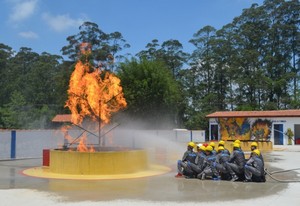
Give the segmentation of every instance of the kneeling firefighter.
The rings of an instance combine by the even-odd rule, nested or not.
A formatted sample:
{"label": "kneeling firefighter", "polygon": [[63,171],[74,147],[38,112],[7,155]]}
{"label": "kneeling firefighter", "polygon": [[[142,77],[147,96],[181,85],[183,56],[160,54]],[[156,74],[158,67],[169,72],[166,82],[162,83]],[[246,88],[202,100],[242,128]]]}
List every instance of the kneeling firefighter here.
{"label": "kneeling firefighter", "polygon": [[260,151],[257,149],[256,149],[251,152],[251,156],[249,160],[246,163],[244,171],[245,173],[245,182],[265,182],[264,165],[262,161],[259,156],[260,156]]}
{"label": "kneeling firefighter", "polygon": [[195,165],[195,160],[197,155],[193,150],[195,147],[196,146],[194,142],[189,142],[187,146],[187,150],[184,154],[182,158],[182,159],[177,161],[177,168],[178,172],[176,176],[174,177],[182,177],[184,175],[191,176],[193,172],[187,167],[189,163],[194,163]]}

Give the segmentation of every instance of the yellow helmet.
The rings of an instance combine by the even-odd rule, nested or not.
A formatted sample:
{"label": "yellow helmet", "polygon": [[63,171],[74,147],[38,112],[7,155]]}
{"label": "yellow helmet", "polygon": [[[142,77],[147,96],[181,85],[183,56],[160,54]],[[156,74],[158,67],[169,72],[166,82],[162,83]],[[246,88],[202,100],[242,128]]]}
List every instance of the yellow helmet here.
{"label": "yellow helmet", "polygon": [[236,143],[240,144],[241,143],[240,140],[239,141],[238,139],[233,142]]}
{"label": "yellow helmet", "polygon": [[257,154],[255,155],[260,156],[260,151],[257,149],[256,149],[252,151],[252,154]]}
{"label": "yellow helmet", "polygon": [[226,143],[222,140],[220,140],[218,144],[218,146],[224,146],[225,144]]}
{"label": "yellow helmet", "polygon": [[233,148],[240,148],[240,144],[235,142],[234,144],[233,142]]}
{"label": "yellow helmet", "polygon": [[211,147],[210,145],[206,147],[205,151],[209,151],[210,152],[213,150],[212,145]]}
{"label": "yellow helmet", "polygon": [[210,146],[214,148],[215,147],[215,143],[214,142],[210,142],[209,145]]}
{"label": "yellow helmet", "polygon": [[218,150],[218,152],[225,149],[223,146],[219,146],[217,150]]}
{"label": "yellow helmet", "polygon": [[258,147],[258,146],[257,142],[252,142],[251,145],[251,147]]}
{"label": "yellow helmet", "polygon": [[206,147],[202,145],[202,146],[199,147],[200,150],[205,151],[206,149]]}
{"label": "yellow helmet", "polygon": [[189,142],[188,145],[189,146],[193,148],[195,148],[195,143],[193,142]]}

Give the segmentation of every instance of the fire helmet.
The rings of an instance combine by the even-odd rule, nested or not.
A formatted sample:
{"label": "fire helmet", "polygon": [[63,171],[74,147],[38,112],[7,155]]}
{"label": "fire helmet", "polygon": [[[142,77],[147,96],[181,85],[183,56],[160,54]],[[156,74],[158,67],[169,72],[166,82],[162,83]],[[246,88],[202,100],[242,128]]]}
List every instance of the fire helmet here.
{"label": "fire helmet", "polygon": [[224,146],[225,144],[226,143],[222,140],[220,140],[218,144],[218,146]]}
{"label": "fire helmet", "polygon": [[235,142],[233,145],[233,148],[240,148],[240,144]]}
{"label": "fire helmet", "polygon": [[252,142],[251,145],[251,147],[256,147],[257,149],[258,145],[257,142]]}
{"label": "fire helmet", "polygon": [[208,145],[210,146],[207,146],[205,151],[213,152],[211,151],[213,150],[212,146]]}
{"label": "fire helmet", "polygon": [[189,142],[188,145],[190,147],[195,148],[195,146],[196,146],[194,142]]}
{"label": "fire helmet", "polygon": [[255,155],[260,156],[260,151],[257,149],[256,149],[252,151],[252,154],[257,154]]}
{"label": "fire helmet", "polygon": [[206,149],[206,147],[202,145],[202,146],[199,147],[200,150],[205,151]]}
{"label": "fire helmet", "polygon": [[224,147],[223,146],[219,146],[217,150],[218,152],[224,150]]}
{"label": "fire helmet", "polygon": [[210,146],[214,148],[215,147],[215,143],[214,142],[210,142],[209,145]]}
{"label": "fire helmet", "polygon": [[240,144],[241,143],[240,140],[239,141],[238,139],[233,142],[236,143]]}

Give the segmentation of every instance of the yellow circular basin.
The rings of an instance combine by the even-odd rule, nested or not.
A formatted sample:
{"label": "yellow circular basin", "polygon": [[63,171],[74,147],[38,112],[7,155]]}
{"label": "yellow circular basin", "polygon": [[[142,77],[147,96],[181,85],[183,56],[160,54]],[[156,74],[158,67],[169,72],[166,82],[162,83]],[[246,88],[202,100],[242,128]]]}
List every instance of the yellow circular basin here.
{"label": "yellow circular basin", "polygon": [[138,149],[134,150],[127,150],[107,151],[85,152],[72,151],[54,150],[50,150],[50,161],[49,168],[50,172],[55,173],[65,174],[84,175],[105,175],[126,174],[138,172],[143,170],[147,170],[148,166],[148,160],[147,153],[145,150]]}

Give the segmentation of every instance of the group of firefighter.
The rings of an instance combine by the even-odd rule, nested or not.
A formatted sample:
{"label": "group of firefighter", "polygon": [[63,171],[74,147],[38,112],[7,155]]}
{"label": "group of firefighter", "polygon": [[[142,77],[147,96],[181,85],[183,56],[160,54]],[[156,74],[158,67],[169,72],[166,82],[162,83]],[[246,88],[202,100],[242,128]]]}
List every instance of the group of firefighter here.
{"label": "group of firefighter", "polygon": [[[188,142],[187,150],[184,154],[181,160],[178,160],[177,165],[178,173],[175,177],[197,178],[201,180],[207,179],[218,180],[238,181],[251,182],[265,182],[264,160],[256,142],[251,142],[251,153],[249,159],[246,159],[243,151],[241,148],[241,142],[237,140],[233,142],[233,151],[231,152],[225,148],[225,142],[221,140],[216,144],[218,144],[217,148],[215,142],[211,142],[208,144],[197,144],[197,145],[193,142]],[[195,153],[194,149],[198,150]]]}

